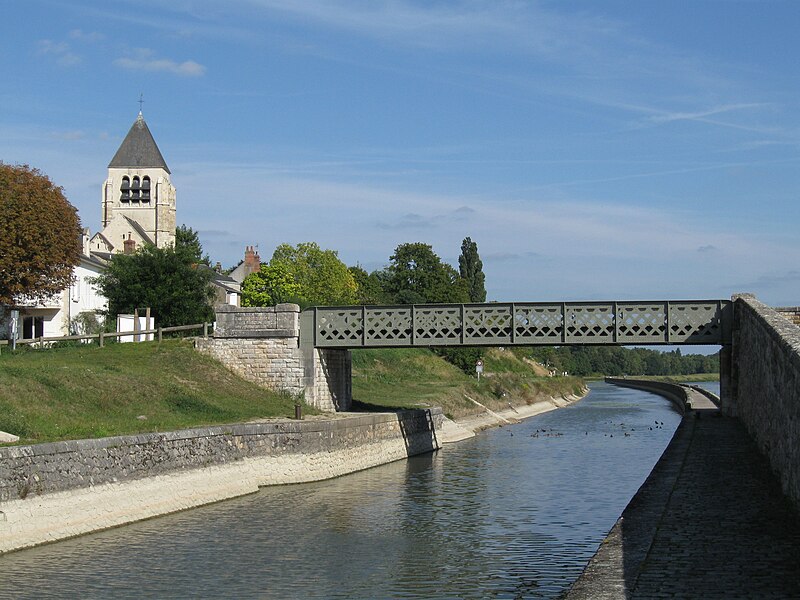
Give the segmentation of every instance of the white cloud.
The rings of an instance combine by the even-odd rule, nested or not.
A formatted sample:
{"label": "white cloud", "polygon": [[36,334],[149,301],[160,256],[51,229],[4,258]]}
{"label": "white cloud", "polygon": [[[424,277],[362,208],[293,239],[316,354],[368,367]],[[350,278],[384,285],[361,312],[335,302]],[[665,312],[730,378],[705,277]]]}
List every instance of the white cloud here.
{"label": "white cloud", "polygon": [[71,51],[69,44],[65,42],[55,42],[51,40],[46,39],[38,41],[38,54],[40,55],[53,57],[58,65],[68,67],[75,66],[81,62],[81,57]]}
{"label": "white cloud", "polygon": [[85,32],[80,29],[74,29],[69,32],[69,38],[84,42],[93,43],[105,40],[106,36],[99,32]]}
{"label": "white cloud", "polygon": [[205,75],[206,67],[192,60],[188,60],[181,62],[163,58],[157,58],[152,50],[141,48],[135,50],[131,56],[119,58],[113,61],[113,64],[119,67],[131,70],[139,70],[151,72],[164,72],[189,77],[196,77]]}

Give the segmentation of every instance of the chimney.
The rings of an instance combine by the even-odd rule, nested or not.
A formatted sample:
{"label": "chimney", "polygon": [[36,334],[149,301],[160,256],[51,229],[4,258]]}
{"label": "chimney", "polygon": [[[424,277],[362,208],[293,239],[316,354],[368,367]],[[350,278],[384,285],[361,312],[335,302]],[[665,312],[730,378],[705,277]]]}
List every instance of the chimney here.
{"label": "chimney", "polygon": [[124,240],[123,244],[124,246],[124,254],[129,255],[134,253],[136,248],[136,242],[130,238],[130,233],[129,238]]}
{"label": "chimney", "polygon": [[221,262],[216,262],[214,269],[217,273],[221,273],[222,271],[222,267]]}
{"label": "chimney", "polygon": [[87,227],[82,230],[82,240],[81,238],[82,246],[82,250],[83,254],[88,256],[90,253],[90,231]]}
{"label": "chimney", "polygon": [[246,275],[247,274],[260,271],[260,257],[255,251],[253,246],[247,246],[245,252],[244,259]]}

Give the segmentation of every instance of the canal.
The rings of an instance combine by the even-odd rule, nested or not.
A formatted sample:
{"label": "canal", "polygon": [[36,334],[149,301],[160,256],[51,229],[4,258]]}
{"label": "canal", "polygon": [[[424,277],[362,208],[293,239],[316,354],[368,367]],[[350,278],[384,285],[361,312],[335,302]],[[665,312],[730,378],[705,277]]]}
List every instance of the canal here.
{"label": "canal", "polygon": [[535,417],[517,425],[491,430],[437,452],[320,483],[266,488],[250,496],[0,557],[0,598],[80,597],[85,598],[364,598],[554,598],[564,591],[579,574],[664,450],[681,418],[666,399],[646,393],[596,382],[585,399],[569,407]]}

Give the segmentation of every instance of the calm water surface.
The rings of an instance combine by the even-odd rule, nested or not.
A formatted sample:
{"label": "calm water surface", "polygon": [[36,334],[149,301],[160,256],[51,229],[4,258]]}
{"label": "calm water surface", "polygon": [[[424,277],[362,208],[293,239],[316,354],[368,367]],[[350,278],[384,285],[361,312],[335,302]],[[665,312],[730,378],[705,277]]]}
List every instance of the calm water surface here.
{"label": "calm water surface", "polygon": [[253,495],[104,532],[0,557],[0,597],[6,598],[196,598],[553,598],[576,578],[663,451],[681,419],[664,398],[595,382],[588,397],[572,406],[536,417],[520,424],[493,430],[435,453],[319,483],[266,488]]}

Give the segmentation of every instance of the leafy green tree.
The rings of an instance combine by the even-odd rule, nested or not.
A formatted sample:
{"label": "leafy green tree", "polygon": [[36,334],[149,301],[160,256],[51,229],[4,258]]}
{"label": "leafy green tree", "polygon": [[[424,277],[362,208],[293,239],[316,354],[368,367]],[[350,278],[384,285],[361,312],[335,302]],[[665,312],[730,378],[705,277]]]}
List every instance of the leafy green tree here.
{"label": "leafy green tree", "polygon": [[14,166],[0,163],[0,304],[13,305],[19,302],[42,301],[66,288],[71,282],[74,267],[79,263],[81,251],[81,227],[76,210],[65,198],[62,188],[55,186],[47,176],[28,166]]}
{"label": "leafy green tree", "polygon": [[299,298],[304,305],[341,305],[354,304],[357,300],[357,283],[348,268],[338,257],[338,253],[334,250],[322,249],[315,242],[306,242],[293,246],[285,243],[277,247],[269,263],[271,267],[282,266],[292,275],[294,282],[300,287]]}
{"label": "leafy green tree", "polygon": [[445,303],[461,303],[470,301],[467,283],[452,266],[442,262],[429,244],[419,243],[400,244],[390,258],[390,265],[386,268],[383,277],[384,290],[392,302],[403,304]]}
{"label": "leafy green tree", "polygon": [[292,302],[301,297],[301,286],[295,282],[294,277],[286,265],[282,264],[262,266],[260,270],[252,273],[245,278],[242,284],[242,305],[246,307],[253,306],[272,306],[286,302]]}
{"label": "leafy green tree", "polygon": [[132,313],[134,309],[150,307],[156,324],[165,327],[212,321],[214,314],[211,303],[214,295],[210,284],[212,273],[211,269],[199,268],[184,251],[172,247],[160,248],[147,244],[131,255],[114,254],[104,272],[94,279],[100,292],[109,299],[109,314]]}
{"label": "leafy green tree", "polygon": [[359,264],[348,268],[355,281],[357,286],[356,299],[356,304],[369,305],[380,304],[386,302],[381,279],[378,271],[369,274]]}
{"label": "leafy green tree", "polygon": [[485,275],[483,272],[483,265],[479,255],[477,245],[470,237],[466,237],[463,241],[461,247],[461,253],[459,257],[459,272],[461,277],[466,281],[468,288],[470,301],[479,303],[486,302]]}
{"label": "leafy green tree", "polygon": [[211,261],[208,254],[203,255],[203,249],[199,237],[199,233],[185,225],[181,225],[176,230],[175,249],[186,256],[189,261],[195,264],[204,264],[211,267]]}

